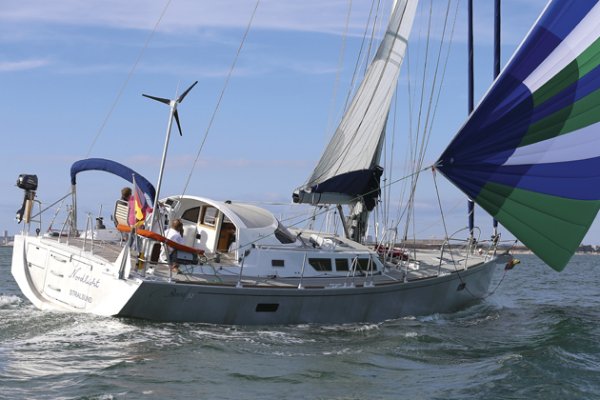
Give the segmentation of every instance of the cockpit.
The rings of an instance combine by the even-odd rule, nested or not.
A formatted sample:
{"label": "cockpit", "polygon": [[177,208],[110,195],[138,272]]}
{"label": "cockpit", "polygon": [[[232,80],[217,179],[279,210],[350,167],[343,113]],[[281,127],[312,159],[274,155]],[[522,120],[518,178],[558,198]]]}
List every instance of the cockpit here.
{"label": "cockpit", "polygon": [[167,198],[163,203],[165,218],[163,222],[164,226],[168,226],[169,221],[175,218],[180,218],[184,225],[184,240],[186,246],[202,249],[207,253],[222,254],[235,259],[239,258],[239,251],[257,244],[275,245],[290,244],[296,242],[297,238],[268,211],[259,207],[252,205],[227,201],[221,202],[191,196]]}

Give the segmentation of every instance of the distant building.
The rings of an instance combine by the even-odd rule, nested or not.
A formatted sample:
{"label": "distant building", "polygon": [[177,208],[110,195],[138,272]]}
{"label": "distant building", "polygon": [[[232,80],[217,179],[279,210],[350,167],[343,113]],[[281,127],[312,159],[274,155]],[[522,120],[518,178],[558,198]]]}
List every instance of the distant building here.
{"label": "distant building", "polygon": [[13,244],[14,237],[8,235],[8,231],[4,229],[4,233],[1,239],[0,240],[0,247],[3,247],[12,246]]}

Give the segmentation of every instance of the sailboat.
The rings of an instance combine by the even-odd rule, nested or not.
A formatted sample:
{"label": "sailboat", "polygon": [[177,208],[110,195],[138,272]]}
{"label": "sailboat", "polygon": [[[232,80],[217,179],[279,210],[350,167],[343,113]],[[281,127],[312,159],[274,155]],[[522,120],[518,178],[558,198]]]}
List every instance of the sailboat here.
{"label": "sailboat", "polygon": [[[336,131],[309,179],[292,193],[294,202],[320,206],[335,205],[343,222],[343,234],[287,227],[269,211],[256,205],[191,195],[176,195],[160,198],[160,187],[173,119],[179,128],[178,105],[193,86],[175,100],[147,96],[170,106],[170,113],[158,184],[154,185],[133,170],[112,160],[95,158],[77,161],[70,170],[72,207],[60,233],[50,236],[30,232],[38,222],[32,212],[37,189],[37,176],[21,175],[17,184],[25,193],[19,216],[24,222],[24,231],[15,237],[11,272],[24,295],[38,308],[161,321],[189,321],[219,324],[261,325],[317,323],[322,324],[377,322],[408,316],[453,312],[481,299],[487,294],[497,265],[514,266],[511,255],[497,249],[497,241],[478,242],[466,238],[463,246],[453,246],[447,241],[439,248],[404,251],[378,248],[365,244],[369,213],[376,207],[380,195],[382,168],[378,165],[389,110],[417,8],[417,0],[396,1],[382,42]],[[563,269],[598,212],[599,197],[595,164],[599,154],[589,142],[597,140],[596,93],[600,83],[595,77],[600,56],[598,18],[600,7],[594,2],[551,1],[502,73],[433,166],[555,269]],[[83,235],[77,221],[77,176],[88,170],[101,170],[121,177],[134,184],[133,206],[119,200],[114,207],[115,240],[102,240],[89,216]],[[180,242],[165,233],[174,220],[183,224]],[[142,213],[145,200],[151,204],[152,212]],[[350,209],[346,218],[343,205]]]}

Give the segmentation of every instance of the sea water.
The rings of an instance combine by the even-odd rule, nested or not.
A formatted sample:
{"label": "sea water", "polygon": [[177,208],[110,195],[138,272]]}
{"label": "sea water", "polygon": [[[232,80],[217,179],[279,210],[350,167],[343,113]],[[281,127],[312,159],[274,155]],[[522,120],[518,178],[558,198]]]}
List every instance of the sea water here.
{"label": "sea water", "polygon": [[36,310],[21,294],[10,274],[11,248],[0,248],[0,399],[545,399],[600,399],[600,256],[575,256],[564,272],[556,273],[531,255],[520,256],[522,263],[507,273],[499,269],[492,284],[493,295],[458,313],[403,318],[378,324],[312,325],[265,327],[234,327],[195,323],[161,323]]}

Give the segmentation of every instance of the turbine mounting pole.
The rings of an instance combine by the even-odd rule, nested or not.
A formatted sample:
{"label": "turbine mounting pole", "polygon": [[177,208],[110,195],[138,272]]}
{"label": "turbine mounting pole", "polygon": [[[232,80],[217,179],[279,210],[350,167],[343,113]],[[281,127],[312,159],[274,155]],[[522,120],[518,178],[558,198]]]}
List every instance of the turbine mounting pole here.
{"label": "turbine mounting pole", "polygon": [[166,159],[170,137],[173,121],[175,119],[180,135],[182,136],[182,132],[178,114],[177,107],[191,90],[199,81],[196,81],[176,99],[167,99],[144,94],[143,96],[170,106],[170,110],[167,127],[160,167],[157,185],[156,186],[156,194],[153,209],[151,229],[153,230],[154,226],[158,219],[158,204]]}

